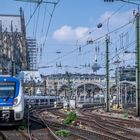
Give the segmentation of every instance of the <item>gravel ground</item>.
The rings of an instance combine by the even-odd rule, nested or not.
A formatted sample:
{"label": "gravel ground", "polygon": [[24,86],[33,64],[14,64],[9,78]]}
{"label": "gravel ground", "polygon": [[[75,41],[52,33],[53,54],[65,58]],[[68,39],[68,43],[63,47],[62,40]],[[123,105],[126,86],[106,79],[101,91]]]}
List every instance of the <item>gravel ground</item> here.
{"label": "gravel ground", "polygon": [[[105,115],[117,118],[127,119],[130,120],[128,119],[133,120],[140,121],[140,118],[138,117],[133,116],[135,115],[129,115],[129,114],[128,112],[128,117],[125,117],[125,111],[124,113],[121,109],[120,113],[117,109],[116,112],[116,113],[109,111],[111,112],[106,112],[105,110],[101,108],[101,109],[94,110],[92,111],[93,113]],[[117,112],[118,112],[118,113],[117,114]]]}

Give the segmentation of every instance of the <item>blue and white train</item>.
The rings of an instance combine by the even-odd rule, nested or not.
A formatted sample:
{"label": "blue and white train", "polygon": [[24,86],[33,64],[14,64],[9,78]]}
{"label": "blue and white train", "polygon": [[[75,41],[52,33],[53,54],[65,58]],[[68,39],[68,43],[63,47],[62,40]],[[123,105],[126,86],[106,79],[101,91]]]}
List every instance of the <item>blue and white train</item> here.
{"label": "blue and white train", "polygon": [[4,123],[2,122],[9,124],[19,124],[19,122],[23,120],[24,114],[24,96],[23,94],[21,82],[17,78],[10,76],[0,76],[0,124]]}
{"label": "blue and white train", "polygon": [[50,95],[46,96],[25,96],[25,100],[24,98],[25,102],[25,105],[29,106],[28,105],[36,107],[34,106],[44,106],[48,107],[55,106],[53,105],[57,102],[58,105],[61,105],[62,104],[62,100],[61,102],[60,97],[52,96],[48,96]]}

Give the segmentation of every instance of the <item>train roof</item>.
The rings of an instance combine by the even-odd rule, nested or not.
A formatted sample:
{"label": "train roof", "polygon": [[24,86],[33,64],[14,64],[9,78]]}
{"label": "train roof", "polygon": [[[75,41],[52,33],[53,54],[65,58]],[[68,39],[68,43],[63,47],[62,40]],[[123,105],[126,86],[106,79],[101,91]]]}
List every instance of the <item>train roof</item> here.
{"label": "train roof", "polygon": [[[25,95],[24,98],[27,99],[55,99],[56,97],[57,96],[31,96]],[[58,98],[59,97],[57,97],[57,98]]]}
{"label": "train roof", "polygon": [[17,77],[9,75],[0,75],[0,78],[3,79],[5,78],[6,79],[10,80],[14,79],[17,80],[21,80],[17,78]]}
{"label": "train roof", "polygon": [[0,77],[13,77],[10,75],[0,75]]}

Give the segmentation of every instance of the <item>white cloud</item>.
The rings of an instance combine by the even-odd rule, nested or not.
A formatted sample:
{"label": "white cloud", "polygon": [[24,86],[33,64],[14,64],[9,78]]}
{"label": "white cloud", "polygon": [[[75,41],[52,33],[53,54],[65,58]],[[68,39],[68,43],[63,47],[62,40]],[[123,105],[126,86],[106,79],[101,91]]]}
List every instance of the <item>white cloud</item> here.
{"label": "white cloud", "polygon": [[[101,16],[99,20],[101,23],[106,22],[106,24],[109,20],[109,27],[117,27],[126,23],[132,19],[133,17],[133,11],[128,11],[122,12],[115,14],[113,13],[115,12],[107,11],[102,15]],[[111,15],[114,14],[113,16]]]}
{"label": "white cloud", "polygon": [[87,27],[79,27],[81,26],[74,28],[70,27],[72,26],[65,25],[63,26],[59,29],[54,32],[53,35],[53,39],[54,39],[60,42],[69,41],[75,40],[74,41],[79,39],[83,37],[87,34],[88,34],[88,33],[90,29]]}
{"label": "white cloud", "polygon": [[[80,40],[80,42],[82,41],[86,41],[88,39],[89,35],[91,39],[91,36],[94,40],[95,39],[107,33],[109,29],[109,31],[110,31],[120,26],[125,24],[130,21],[133,17],[133,11],[131,10],[132,11],[128,11],[117,13],[112,16],[113,13],[115,13],[111,11],[107,11],[100,16],[98,20],[96,20],[97,24],[100,23],[104,24],[103,25],[103,27],[99,29],[96,28],[98,27],[93,27],[95,28],[91,29],[88,27],[84,27],[80,26],[80,25],[74,28],[71,26],[65,25],[61,27],[55,31],[54,32],[52,38],[53,36],[53,39],[62,43],[63,42],[68,42],[73,41]],[[110,17],[108,24],[108,27],[107,24],[107,19]],[[89,33],[91,31],[93,31],[91,35],[90,36]]]}

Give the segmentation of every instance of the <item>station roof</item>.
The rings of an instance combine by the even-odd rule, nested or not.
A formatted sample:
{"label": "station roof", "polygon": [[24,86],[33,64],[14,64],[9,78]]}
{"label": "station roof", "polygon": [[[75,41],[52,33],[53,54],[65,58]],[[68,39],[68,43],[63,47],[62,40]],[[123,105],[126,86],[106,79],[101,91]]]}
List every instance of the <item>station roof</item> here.
{"label": "station roof", "polygon": [[24,83],[33,82],[37,83],[42,82],[42,81],[39,71],[21,71],[18,76],[19,79],[23,80]]}

